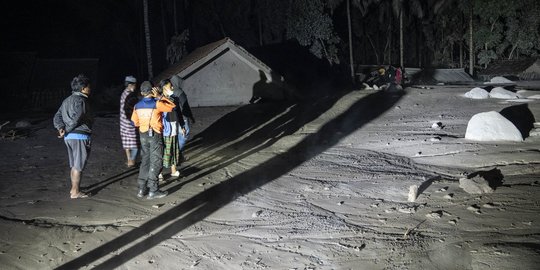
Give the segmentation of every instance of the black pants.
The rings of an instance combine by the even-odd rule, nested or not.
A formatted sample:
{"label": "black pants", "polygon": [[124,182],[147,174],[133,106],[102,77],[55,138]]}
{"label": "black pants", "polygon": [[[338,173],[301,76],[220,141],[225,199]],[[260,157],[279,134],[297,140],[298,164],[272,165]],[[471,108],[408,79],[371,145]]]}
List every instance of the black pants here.
{"label": "black pants", "polygon": [[138,183],[139,189],[143,189],[148,188],[150,192],[154,192],[158,190],[158,176],[162,167],[163,163],[163,144],[162,135],[158,133],[154,132],[154,136],[150,137],[148,132],[140,133],[141,153],[141,162],[138,179]]}

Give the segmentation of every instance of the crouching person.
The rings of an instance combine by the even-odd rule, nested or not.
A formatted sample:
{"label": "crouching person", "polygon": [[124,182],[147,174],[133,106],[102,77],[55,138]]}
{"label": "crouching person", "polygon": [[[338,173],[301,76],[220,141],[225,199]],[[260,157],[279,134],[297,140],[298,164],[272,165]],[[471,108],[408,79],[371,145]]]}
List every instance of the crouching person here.
{"label": "crouching person", "polygon": [[158,176],[162,167],[163,157],[162,118],[164,112],[171,112],[175,106],[172,101],[160,95],[157,88],[153,88],[150,82],[146,81],[141,84],[141,94],[145,97],[136,104],[131,118],[135,126],[139,128],[141,148],[141,162],[138,179],[138,184],[139,190],[137,196],[141,198],[145,196],[148,192],[148,199],[161,198],[166,196],[168,192],[160,191],[158,187]]}
{"label": "crouching person", "polygon": [[81,74],[74,78],[71,83],[72,95],[66,98],[55,115],[53,121],[54,127],[58,130],[59,138],[63,138],[67,148],[69,162],[71,170],[70,174],[71,182],[70,198],[74,199],[88,197],[88,195],[80,191],[80,186],[81,176],[87,161],[90,151],[91,143],[90,138],[92,131],[91,129],[93,121],[87,99],[91,91],[89,78]]}

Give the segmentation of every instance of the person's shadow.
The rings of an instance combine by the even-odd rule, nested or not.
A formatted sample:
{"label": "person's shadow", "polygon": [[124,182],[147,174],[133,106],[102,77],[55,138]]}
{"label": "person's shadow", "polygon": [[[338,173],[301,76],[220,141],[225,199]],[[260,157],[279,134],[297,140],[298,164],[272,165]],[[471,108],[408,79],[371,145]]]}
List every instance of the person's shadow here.
{"label": "person's shadow", "polygon": [[265,73],[261,70],[259,70],[259,74],[260,78],[253,86],[253,90],[251,99],[249,101],[250,104],[256,103],[264,100],[264,97],[268,97],[271,86],[271,84],[267,82],[269,80],[268,79]]}

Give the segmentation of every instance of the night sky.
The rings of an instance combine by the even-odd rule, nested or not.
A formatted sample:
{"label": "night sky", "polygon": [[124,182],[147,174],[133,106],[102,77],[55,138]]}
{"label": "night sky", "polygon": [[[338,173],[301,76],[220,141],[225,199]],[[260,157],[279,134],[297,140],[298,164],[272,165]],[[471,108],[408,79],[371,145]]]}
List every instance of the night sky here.
{"label": "night sky", "polygon": [[[137,13],[142,10],[135,5],[141,1],[118,0],[110,1],[53,0],[55,1],[8,1],[2,1],[1,8],[5,11],[1,19],[4,26],[0,51],[9,52],[36,52],[38,58],[98,58],[100,62],[100,74],[102,83],[108,84],[113,83],[116,78],[120,84],[124,74],[137,74],[137,65],[134,60],[142,42],[139,30],[142,26]],[[156,60],[161,56],[156,52]]]}
{"label": "night sky", "polygon": [[[404,42],[404,65],[411,67],[466,67],[468,63],[469,39],[468,32],[469,18],[474,26],[474,52],[476,69],[487,67],[489,63],[501,59],[513,59],[540,56],[540,1],[534,0],[511,1],[493,0],[473,0],[469,1],[435,0],[431,1],[351,0],[351,6],[353,55],[355,64],[400,64],[400,33],[399,12],[395,5],[402,2]],[[188,52],[203,45],[228,37],[251,52],[257,51],[270,53],[268,46],[279,44],[301,44],[306,52],[311,51],[310,45],[302,44],[303,37],[317,46],[320,39],[326,42],[327,50],[334,50],[341,65],[334,65],[333,69],[347,72],[349,57],[348,27],[345,1],[299,0],[295,1],[239,0],[218,1],[214,0],[148,0],[154,76],[167,67],[166,48],[175,31],[175,21],[177,31],[189,30]],[[146,54],[142,0],[67,0],[33,1],[1,1],[0,8],[4,11],[1,17],[2,33],[0,52],[35,52],[38,58],[99,58],[99,84],[106,86],[121,84],[124,76],[130,74],[140,77],[147,77]],[[291,22],[304,22],[304,27],[291,36]],[[339,41],[333,43],[328,39],[329,32]],[[331,24],[328,28],[323,28],[325,20]]]}

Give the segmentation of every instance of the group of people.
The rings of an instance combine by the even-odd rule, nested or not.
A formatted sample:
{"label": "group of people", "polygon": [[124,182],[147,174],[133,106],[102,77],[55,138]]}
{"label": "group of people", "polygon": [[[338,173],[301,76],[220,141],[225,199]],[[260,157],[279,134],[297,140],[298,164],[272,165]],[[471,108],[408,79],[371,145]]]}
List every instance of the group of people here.
{"label": "group of people", "polygon": [[403,71],[401,67],[388,66],[388,68],[381,67],[374,71],[372,71],[363,83],[364,89],[384,90],[393,91],[398,91],[403,89],[401,85],[403,78]]}
{"label": "group of people", "polygon": [[[157,87],[149,81],[143,82],[140,87],[141,99],[137,93],[137,79],[129,75],[125,79],[125,88],[120,97],[120,133],[127,160],[126,165],[129,168],[136,166],[136,161],[139,151],[141,159],[138,178],[138,197],[152,199],[165,197],[168,193],[158,189],[158,179],[163,177],[162,168],[170,168],[172,177],[180,177],[179,166],[184,159],[182,152],[189,135],[190,125],[195,122],[186,94],[182,90],[182,80],[179,76],[175,75],[168,79],[162,80]],[[80,187],[81,176],[89,156],[91,147],[91,138],[93,118],[87,99],[91,92],[90,81],[85,75],[79,75],[71,81],[72,95],[65,99],[53,119],[54,126],[58,132],[58,137],[63,138],[67,148],[71,172],[71,188],[70,195],[72,199],[88,197],[88,194],[81,192]]]}

